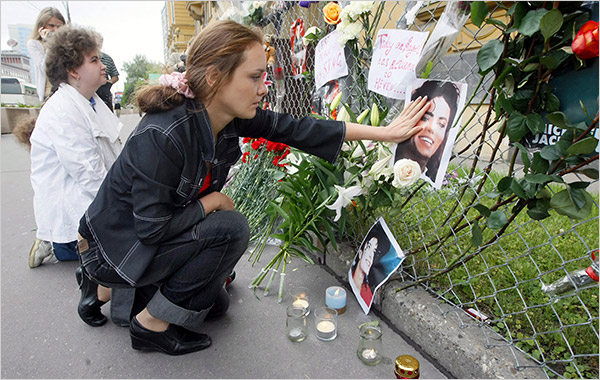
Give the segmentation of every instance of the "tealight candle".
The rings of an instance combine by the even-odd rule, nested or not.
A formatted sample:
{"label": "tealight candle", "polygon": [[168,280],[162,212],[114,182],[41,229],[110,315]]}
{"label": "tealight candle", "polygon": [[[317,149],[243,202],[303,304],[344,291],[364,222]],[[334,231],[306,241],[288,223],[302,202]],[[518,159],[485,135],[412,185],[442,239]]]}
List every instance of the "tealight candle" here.
{"label": "tealight candle", "polygon": [[381,352],[382,348],[382,343],[381,338],[382,332],[380,326],[367,323],[360,326],[360,340],[357,355],[362,362],[368,365],[375,365],[379,364],[382,358]]}
{"label": "tealight candle", "polygon": [[367,349],[362,352],[362,357],[366,360],[373,360],[377,357],[375,349],[371,348],[369,349]]}
{"label": "tealight candle", "polygon": [[346,291],[342,288],[338,286],[332,286],[327,288],[326,293],[326,306],[337,310],[338,315],[343,314],[346,310]]}
{"label": "tealight candle", "polygon": [[310,313],[310,306],[308,294],[308,289],[304,287],[297,287],[290,290],[290,295],[292,298],[292,306],[303,308],[307,310],[307,313]]}
{"label": "tealight candle", "polygon": [[333,309],[325,307],[319,307],[315,312],[315,319],[316,337],[320,340],[326,341],[330,341],[336,338],[337,334],[337,312]]}
{"label": "tealight candle", "polygon": [[321,340],[325,340],[326,341],[331,340],[335,337],[336,333],[335,328],[336,330],[334,323],[329,321],[321,321],[316,325],[317,332],[316,336]]}
{"label": "tealight candle", "polygon": [[296,299],[292,304],[293,306],[307,309],[309,308],[309,304],[308,301],[301,299]]}

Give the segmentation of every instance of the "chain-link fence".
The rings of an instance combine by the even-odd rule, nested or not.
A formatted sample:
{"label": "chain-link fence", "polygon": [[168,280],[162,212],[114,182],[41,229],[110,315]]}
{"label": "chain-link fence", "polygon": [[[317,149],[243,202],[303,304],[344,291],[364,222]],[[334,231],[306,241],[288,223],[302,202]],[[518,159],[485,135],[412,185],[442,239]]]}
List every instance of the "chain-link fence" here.
{"label": "chain-link fence", "polygon": [[[582,277],[570,276],[563,285],[572,291],[547,292],[547,286],[574,272],[596,265],[591,254],[598,249],[598,180],[589,187],[594,199],[591,215],[583,221],[557,214],[540,221],[532,220],[524,213],[511,221],[510,227],[467,262],[463,259],[470,254],[471,228],[465,228],[462,216],[472,212],[465,209],[474,202],[485,204],[488,195],[497,188],[498,182],[511,169],[522,174],[523,164],[518,161],[513,168],[510,162],[516,150],[493,128],[483,131],[490,96],[489,89],[493,80],[491,76],[485,79],[463,114],[463,130],[456,140],[443,188],[437,191],[426,185],[417,187],[399,213],[384,215],[402,249],[410,253],[397,277],[404,280],[419,281],[433,294],[472,316],[473,324],[480,325],[490,347],[504,345],[523,352],[544,369],[550,378],[571,377],[598,378],[598,288],[596,282],[579,281]],[[375,102],[383,109],[389,108],[388,120],[397,114],[403,105],[402,101],[384,97],[367,90],[368,74],[373,42],[365,31],[357,44],[345,48],[350,75],[316,89],[314,82],[314,46],[309,45],[299,57],[292,41],[295,31],[291,26],[318,27],[326,33],[335,29],[324,21],[322,10],[326,2],[301,7],[295,2],[269,2],[264,7],[272,7],[268,19],[257,22],[275,49],[275,64],[268,67],[269,78],[276,81],[266,100],[270,108],[300,117],[312,113],[324,113],[332,97],[339,91],[343,92],[342,100],[357,114]],[[480,80],[476,58],[478,49],[499,34],[493,25],[475,26],[468,21],[455,37],[447,53],[432,66],[429,78],[468,83],[470,96]],[[371,18],[379,29],[405,29],[432,32],[448,5],[444,2],[391,2],[374,2]],[[350,232],[345,235],[358,247],[370,224],[354,225],[350,224]],[[490,10],[494,17],[502,17],[507,8],[490,3]],[[590,180],[571,173],[568,182]],[[526,365],[517,361],[515,355],[515,367]],[[228,7],[220,5],[220,15]],[[382,215],[372,215],[372,221]],[[341,1],[342,7],[350,3]]]}

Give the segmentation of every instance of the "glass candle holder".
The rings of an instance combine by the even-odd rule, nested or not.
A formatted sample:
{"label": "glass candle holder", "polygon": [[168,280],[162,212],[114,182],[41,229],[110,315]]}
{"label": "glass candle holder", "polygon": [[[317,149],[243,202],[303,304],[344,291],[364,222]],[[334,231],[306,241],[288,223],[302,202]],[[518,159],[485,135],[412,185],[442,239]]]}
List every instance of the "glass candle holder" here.
{"label": "glass candle holder", "polygon": [[320,307],[315,310],[315,332],[316,336],[319,340],[326,341],[331,341],[336,338],[337,334],[337,311],[334,309],[326,307]]}
{"label": "glass candle holder", "polygon": [[307,309],[301,307],[297,307],[293,305],[287,306],[287,317],[286,321],[287,333],[289,339],[294,342],[300,342],[306,339],[308,334],[307,321],[306,319],[307,315]]}
{"label": "glass candle holder", "polygon": [[382,329],[378,326],[366,325],[360,327],[360,337],[357,355],[362,362],[368,365],[376,365],[380,363],[382,358]]}
{"label": "glass candle holder", "polygon": [[297,287],[290,290],[290,295],[292,299],[292,305],[296,307],[304,307],[307,311],[307,315],[310,314],[310,306],[308,293],[308,289],[304,287]]}

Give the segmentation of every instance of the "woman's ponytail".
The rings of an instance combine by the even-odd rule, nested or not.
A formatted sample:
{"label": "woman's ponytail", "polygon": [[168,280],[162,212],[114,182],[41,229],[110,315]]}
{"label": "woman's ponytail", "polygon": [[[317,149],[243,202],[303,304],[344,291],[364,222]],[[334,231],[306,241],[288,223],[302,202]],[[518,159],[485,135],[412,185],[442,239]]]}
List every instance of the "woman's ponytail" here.
{"label": "woman's ponytail", "polygon": [[157,113],[167,111],[184,103],[185,97],[177,92],[174,88],[161,85],[147,85],[139,89],[136,94],[136,100],[139,110],[145,113]]}

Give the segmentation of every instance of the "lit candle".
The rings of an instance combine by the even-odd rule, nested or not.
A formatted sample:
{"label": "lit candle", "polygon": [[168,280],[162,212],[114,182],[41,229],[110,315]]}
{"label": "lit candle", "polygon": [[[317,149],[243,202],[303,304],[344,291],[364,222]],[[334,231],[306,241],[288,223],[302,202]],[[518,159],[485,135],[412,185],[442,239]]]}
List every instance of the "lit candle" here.
{"label": "lit candle", "polygon": [[375,349],[371,348],[369,349],[365,349],[362,353],[363,358],[367,361],[372,361],[376,359],[377,355]]}
{"label": "lit candle", "polygon": [[292,304],[293,306],[298,307],[304,308],[307,309],[309,308],[309,303],[307,300],[301,299],[296,299]]}
{"label": "lit candle", "polygon": [[346,291],[342,288],[338,286],[333,286],[326,289],[326,306],[335,309],[339,314],[343,314],[346,310]]}
{"label": "lit candle", "polygon": [[331,321],[324,320],[326,321],[322,321],[318,322],[316,327],[317,331],[317,337],[322,340],[330,340],[334,339],[337,334],[336,333],[336,328],[335,324]]}

